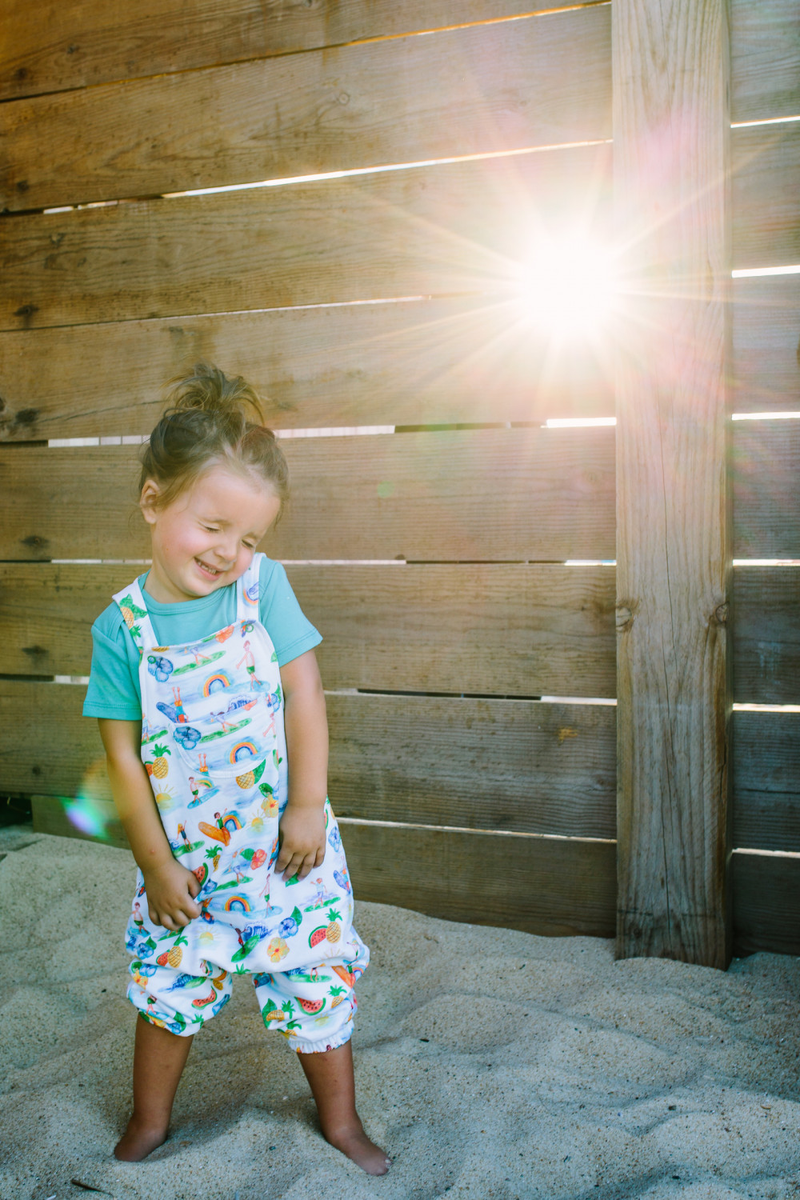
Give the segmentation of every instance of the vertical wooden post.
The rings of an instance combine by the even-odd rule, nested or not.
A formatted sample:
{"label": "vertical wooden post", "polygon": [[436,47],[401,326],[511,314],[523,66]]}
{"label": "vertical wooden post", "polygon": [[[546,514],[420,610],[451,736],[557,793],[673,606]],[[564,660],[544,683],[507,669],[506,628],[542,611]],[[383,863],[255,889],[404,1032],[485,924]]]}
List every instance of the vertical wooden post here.
{"label": "vertical wooden post", "polygon": [[730,570],[725,367],[729,360],[727,299],[730,275],[729,226],[729,42],[727,0],[613,0],[615,209],[622,254],[623,315],[617,352],[618,806],[618,957],[663,956],[725,969],[731,956],[727,870],[729,831],[727,730],[729,703],[726,639]]}

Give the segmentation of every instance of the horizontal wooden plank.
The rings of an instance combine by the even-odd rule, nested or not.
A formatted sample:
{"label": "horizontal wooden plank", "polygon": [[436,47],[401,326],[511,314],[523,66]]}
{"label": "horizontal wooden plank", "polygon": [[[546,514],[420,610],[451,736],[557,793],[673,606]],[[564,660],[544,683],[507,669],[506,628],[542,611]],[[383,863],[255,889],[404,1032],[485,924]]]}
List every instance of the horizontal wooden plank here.
{"label": "horizontal wooden plank", "polygon": [[391,37],[565,7],[559,0],[443,0],[353,0],[332,6],[323,0],[207,0],[141,0],[134,6],[121,6],[117,0],[92,0],[91,5],[54,5],[47,11],[47,19],[16,0],[0,0],[0,26],[6,31],[0,52],[0,99],[77,88],[88,85],[319,48],[375,37]]}
{"label": "horizontal wooden plank", "polygon": [[733,426],[733,448],[734,558],[800,558],[800,420],[754,420],[737,422]]}
{"label": "horizontal wooden plank", "polygon": [[527,277],[524,261],[541,230],[593,230],[598,236],[608,215],[610,146],[583,146],[488,160],[464,161],[335,180],[230,193],[126,203],[59,213],[22,215],[0,222],[0,328],[19,328],[292,306],[300,304],[476,292],[519,296]]}
{"label": "horizontal wooden plank", "polygon": [[201,356],[247,378],[265,398],[265,423],[277,429],[547,420],[551,417],[612,416],[615,408],[611,380],[592,342],[575,340],[556,346],[527,319],[524,303],[447,299],[310,308],[32,330],[0,333],[0,441],[149,434],[160,414],[163,384]]}
{"label": "horizontal wooden plank", "polygon": [[[330,797],[336,811],[346,817],[581,837],[614,837],[615,820],[615,754],[614,711],[611,706],[546,704],[537,702],[329,693],[327,698],[331,725]],[[81,717],[84,687],[0,679],[0,710],[7,735],[0,753],[0,787],[11,792],[81,798],[73,812],[75,828],[90,829],[94,819],[109,824],[111,795],[96,721]],[[47,729],[47,735],[33,740],[30,729]]]}
{"label": "horizontal wooden plank", "polygon": [[569,10],[544,21],[540,17],[336,48],[37,97],[0,106],[0,138],[6,143],[5,168],[0,168],[0,206],[12,211],[253,182],[339,170],[445,158],[609,138],[611,131],[610,7]]}
{"label": "horizontal wooden plank", "polygon": [[484,565],[477,564],[370,567],[289,567],[290,579],[304,610],[330,642],[319,651],[327,686],[478,694],[612,697],[615,691],[614,569],[570,567],[551,564]]}
{"label": "horizontal wooden plank", "polygon": [[733,640],[734,658],[733,688],[735,702],[765,704],[800,704],[800,624],[797,619],[800,608],[800,566],[787,567],[743,567],[734,570]]}
{"label": "horizontal wooden plank", "polygon": [[779,411],[800,411],[800,365],[797,352],[800,341],[800,274],[796,275],[735,278],[732,283],[732,403],[734,412]]}
{"label": "horizontal wooden plank", "polygon": [[793,122],[785,125],[733,128],[732,135],[733,186],[732,191],[732,267],[736,269],[789,265],[800,262],[800,190],[796,184],[800,173],[800,124]]}
{"label": "horizontal wooden plank", "polygon": [[733,805],[733,847],[800,852],[800,712],[787,712],[738,710],[733,713],[732,737],[733,757],[732,783]]}
{"label": "horizontal wooden plank", "polygon": [[731,43],[731,108],[733,121],[761,120],[796,115],[800,110],[800,41],[798,29],[796,0],[731,0],[730,13]]}
{"label": "horizontal wooden plank", "polygon": [[[574,568],[555,565],[403,565],[391,566],[290,565],[288,574],[303,609],[326,639],[317,653],[327,687],[509,695],[613,696],[615,686],[614,569]],[[4,674],[41,675],[88,675],[91,654],[90,625],[97,615],[142,567],[52,564],[0,564],[0,637]]]}
{"label": "horizontal wooden plank", "polygon": [[[534,560],[611,559],[614,553],[614,430],[608,427],[593,428],[488,430],[287,440],[284,444],[294,493],[284,517],[262,546],[269,555],[282,559]],[[134,558],[148,558],[149,537],[134,506],[137,456],[133,447],[35,448],[10,446],[0,449],[0,509],[5,513],[0,539],[0,560]]]}
{"label": "horizontal wooden plank", "polygon": [[613,937],[615,927],[616,851],[615,843],[489,835],[413,828],[349,825],[342,830],[355,893],[360,899],[398,905],[445,919],[520,929],[541,935]]}
{"label": "horizontal wooden plank", "polygon": [[732,854],[732,875],[734,926],[734,954],[741,955],[762,952],[769,952],[800,955],[800,856],[792,857],[740,851]]}
{"label": "horizontal wooden plank", "polygon": [[616,825],[615,756],[615,708],[608,705],[575,705],[503,700],[328,693],[327,701],[332,743],[329,789],[337,814],[348,817],[580,837],[614,838]]}

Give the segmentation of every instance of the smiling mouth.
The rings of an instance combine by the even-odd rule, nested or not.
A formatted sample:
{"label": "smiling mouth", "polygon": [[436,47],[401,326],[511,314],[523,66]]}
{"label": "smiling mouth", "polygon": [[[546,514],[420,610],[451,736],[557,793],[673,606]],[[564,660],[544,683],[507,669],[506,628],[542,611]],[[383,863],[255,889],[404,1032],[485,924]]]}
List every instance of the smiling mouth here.
{"label": "smiling mouth", "polygon": [[203,572],[213,578],[217,577],[224,572],[222,572],[205,564],[203,561],[196,558],[194,561]]}

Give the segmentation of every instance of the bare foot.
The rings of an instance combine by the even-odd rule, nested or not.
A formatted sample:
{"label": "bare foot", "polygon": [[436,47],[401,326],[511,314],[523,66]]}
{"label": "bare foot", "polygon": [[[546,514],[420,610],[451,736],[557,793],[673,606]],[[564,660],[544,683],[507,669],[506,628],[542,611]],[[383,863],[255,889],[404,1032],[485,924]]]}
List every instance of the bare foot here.
{"label": "bare foot", "polygon": [[144,1127],[135,1122],[132,1117],[127,1128],[114,1150],[114,1155],[119,1161],[135,1162],[143,1160],[155,1149],[166,1141],[168,1130],[162,1127],[154,1128]]}
{"label": "bare foot", "polygon": [[374,1176],[381,1176],[387,1173],[393,1161],[367,1137],[358,1119],[358,1124],[332,1133],[323,1131],[323,1135],[329,1143],[357,1164],[367,1173]]}

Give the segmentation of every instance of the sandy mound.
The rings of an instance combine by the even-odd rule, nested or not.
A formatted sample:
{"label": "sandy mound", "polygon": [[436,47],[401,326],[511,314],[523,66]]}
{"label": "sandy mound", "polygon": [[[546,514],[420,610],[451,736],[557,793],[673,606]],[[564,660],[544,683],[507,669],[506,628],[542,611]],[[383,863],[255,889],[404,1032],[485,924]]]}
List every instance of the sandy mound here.
{"label": "sandy mound", "polygon": [[734,963],[727,974],[665,961],[614,961],[611,942],[591,938],[545,939],[513,931],[444,922],[388,906],[361,903],[357,911],[357,928],[373,950],[373,963],[359,988],[361,1007],[354,1041],[360,1111],[369,1132],[396,1160],[390,1176],[372,1181],[320,1139],[303,1075],[283,1039],[263,1030],[249,981],[241,980],[227,1009],[198,1036],[177,1099],[171,1140],[143,1165],[118,1164],[109,1154],[129,1111],[134,1014],[124,998],[127,958],[121,940],[132,888],[133,866],[128,852],[17,829],[0,833],[0,940],[2,951],[0,1044],[4,1069],[0,1195],[6,1200],[45,1200],[107,1195],[122,1200],[431,1200],[435,1198],[580,1200],[584,1197],[713,1200],[800,1197],[800,1122],[797,1011],[800,960],[763,953]]}

